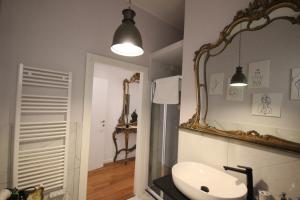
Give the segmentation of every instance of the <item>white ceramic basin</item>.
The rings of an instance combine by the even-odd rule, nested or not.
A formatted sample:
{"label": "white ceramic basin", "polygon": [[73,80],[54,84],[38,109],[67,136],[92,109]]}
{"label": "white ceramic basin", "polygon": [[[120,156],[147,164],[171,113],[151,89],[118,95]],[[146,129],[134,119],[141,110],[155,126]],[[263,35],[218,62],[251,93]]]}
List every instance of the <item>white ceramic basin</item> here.
{"label": "white ceramic basin", "polygon": [[[247,189],[244,183],[241,182],[236,178],[224,172],[215,169],[203,164],[194,162],[182,162],[173,166],[172,171],[172,175],[174,183],[179,190],[188,197],[193,200],[239,200],[246,199]],[[207,187],[209,191],[208,192],[202,191],[207,188],[204,187]]]}

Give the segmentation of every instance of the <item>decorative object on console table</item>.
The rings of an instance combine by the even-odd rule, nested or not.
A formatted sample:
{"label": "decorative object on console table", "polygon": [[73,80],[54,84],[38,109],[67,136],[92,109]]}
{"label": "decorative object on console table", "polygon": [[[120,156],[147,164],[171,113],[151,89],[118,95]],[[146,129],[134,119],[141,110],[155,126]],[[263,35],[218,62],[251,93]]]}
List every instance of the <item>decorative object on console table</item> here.
{"label": "decorative object on console table", "polygon": [[284,192],[283,191],[280,195],[281,199],[280,197],[280,200],[287,200],[286,193]]}
{"label": "decorative object on console table", "polygon": [[132,124],[133,123],[137,123],[138,116],[136,112],[136,111],[135,109],[131,115],[131,118],[130,123]]}

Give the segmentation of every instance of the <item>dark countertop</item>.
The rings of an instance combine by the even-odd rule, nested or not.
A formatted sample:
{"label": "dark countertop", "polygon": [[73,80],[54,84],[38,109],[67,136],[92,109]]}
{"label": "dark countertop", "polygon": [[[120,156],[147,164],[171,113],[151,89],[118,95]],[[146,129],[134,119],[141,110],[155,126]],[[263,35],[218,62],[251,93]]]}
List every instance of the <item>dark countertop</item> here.
{"label": "dark countertop", "polygon": [[174,184],[173,180],[171,175],[168,175],[157,179],[153,181],[154,185],[160,189],[168,196],[174,200],[191,200],[188,198],[178,190]]}

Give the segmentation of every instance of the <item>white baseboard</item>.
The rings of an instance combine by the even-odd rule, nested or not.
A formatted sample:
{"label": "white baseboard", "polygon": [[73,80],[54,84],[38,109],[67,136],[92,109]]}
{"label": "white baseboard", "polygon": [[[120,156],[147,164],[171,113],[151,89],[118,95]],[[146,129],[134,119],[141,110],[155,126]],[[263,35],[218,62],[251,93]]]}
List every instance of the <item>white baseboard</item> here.
{"label": "white baseboard", "polygon": [[[110,158],[103,161],[104,164],[111,163],[113,162],[113,158]],[[129,155],[128,158],[133,158],[136,156],[134,155]],[[119,161],[117,160],[122,160],[125,158],[119,157],[120,158],[116,160]]]}
{"label": "white baseboard", "polygon": [[103,161],[104,164],[113,162],[113,158],[110,158]]}

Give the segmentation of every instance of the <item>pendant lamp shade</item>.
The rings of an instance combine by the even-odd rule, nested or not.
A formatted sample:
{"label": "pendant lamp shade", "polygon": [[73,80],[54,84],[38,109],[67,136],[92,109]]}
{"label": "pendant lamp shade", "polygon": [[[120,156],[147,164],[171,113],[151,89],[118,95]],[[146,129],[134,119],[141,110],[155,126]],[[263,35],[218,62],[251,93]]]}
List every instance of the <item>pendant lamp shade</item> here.
{"label": "pendant lamp shade", "polygon": [[247,79],[245,75],[244,75],[242,71],[242,67],[241,66],[237,66],[239,67],[236,67],[236,71],[234,75],[232,77],[230,83],[231,86],[247,86]]}
{"label": "pendant lamp shade", "polygon": [[128,8],[123,10],[122,13],[124,15],[124,19],[122,20],[122,24],[118,27],[114,34],[111,49],[111,51],[117,54],[124,56],[129,56],[131,57],[143,55],[144,51],[142,47],[142,39],[141,35],[139,31],[135,25],[134,16],[136,15],[134,11],[132,9]]}
{"label": "pendant lamp shade", "polygon": [[246,86],[248,85],[246,76],[243,74],[241,64],[240,66],[241,60],[241,46],[242,38],[241,38],[242,36],[240,31],[239,36],[239,46],[238,51],[239,49],[238,55],[239,59],[238,57],[239,66],[237,68],[236,66],[236,71],[234,75],[232,77],[230,82],[230,86],[237,86],[239,87]]}

